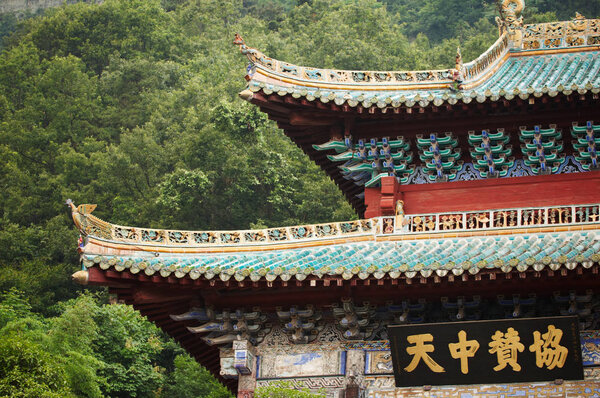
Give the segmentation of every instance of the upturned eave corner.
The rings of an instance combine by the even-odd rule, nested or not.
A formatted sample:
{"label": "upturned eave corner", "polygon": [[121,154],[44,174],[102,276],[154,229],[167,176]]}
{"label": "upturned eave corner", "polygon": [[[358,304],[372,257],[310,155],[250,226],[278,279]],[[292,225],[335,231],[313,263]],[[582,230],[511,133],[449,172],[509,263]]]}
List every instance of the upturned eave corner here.
{"label": "upturned eave corner", "polygon": [[66,204],[71,210],[71,215],[75,225],[79,231],[83,236],[87,235],[86,228],[82,221],[82,216],[86,216],[91,214],[95,210],[97,206],[96,204],[83,204],[76,206],[71,199],[67,199]]}
{"label": "upturned eave corner", "polygon": [[238,93],[238,96],[242,99],[249,102],[253,99],[253,92],[247,88]]}
{"label": "upturned eave corner", "polygon": [[73,273],[71,277],[73,282],[84,286],[88,284],[89,280],[89,271],[85,270],[80,270],[74,273]]}
{"label": "upturned eave corner", "polygon": [[[242,36],[236,34],[233,42],[249,60],[245,77],[248,84],[240,96],[247,100],[260,96],[260,92],[268,97],[274,94],[281,96],[290,96],[311,102],[318,101],[352,108],[381,109],[383,113],[389,109],[403,107],[426,107],[431,104],[438,107],[446,103],[450,105],[460,102],[467,104],[475,100],[479,102],[511,100],[517,97],[528,99],[533,96],[565,94],[569,95],[572,91],[585,92],[597,89],[597,83],[590,84],[590,78],[564,86],[544,87],[534,84],[535,76],[526,77],[531,86],[503,90],[502,86],[494,85],[503,69],[516,68],[521,64],[515,60],[527,57],[544,56],[547,62],[554,62],[565,54],[578,54],[579,58],[598,58],[594,52],[600,51],[600,20],[587,19],[579,13],[570,21],[524,25],[522,13],[525,7],[524,0],[499,0],[500,15],[497,19],[499,38],[491,47],[473,61],[464,64],[459,48],[451,68],[441,70],[395,71],[341,70],[300,66],[269,57],[257,49],[247,46]],[[515,75],[520,76],[524,71]]]}
{"label": "upturned eave corner", "polygon": [[[563,269],[588,268],[600,259],[597,242],[600,208],[598,204],[570,205],[539,208],[509,209],[433,214],[404,214],[403,201],[397,201],[393,214],[366,220],[243,231],[186,231],[160,230],[119,226],[105,222],[77,207],[71,207],[80,216],[87,235],[85,246],[81,246],[83,270],[72,275],[74,281],[81,284],[98,281],[89,272],[113,271],[120,273],[154,275],[179,281],[213,281],[217,279],[225,283],[271,283],[278,279],[285,282],[294,278],[300,283],[307,278],[314,280],[325,280],[329,278],[358,279],[448,278],[491,273],[507,274],[517,270],[521,273],[546,270],[551,273]],[[472,255],[467,252],[472,245],[486,245],[486,251]],[[381,260],[363,262],[367,258],[371,258],[377,252]],[[502,259],[495,253],[507,252]],[[445,251],[432,257],[441,247]],[[428,255],[430,261],[422,261]]]}

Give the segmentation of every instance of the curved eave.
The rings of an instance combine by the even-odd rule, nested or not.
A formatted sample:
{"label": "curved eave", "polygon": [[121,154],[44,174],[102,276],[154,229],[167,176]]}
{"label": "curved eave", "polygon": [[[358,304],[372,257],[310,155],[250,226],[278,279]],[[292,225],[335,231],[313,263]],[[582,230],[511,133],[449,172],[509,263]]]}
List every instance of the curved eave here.
{"label": "curved eave", "polygon": [[344,279],[397,279],[458,277],[463,274],[476,275],[482,272],[499,272],[503,273],[565,269],[570,270],[580,267],[589,268],[600,261],[600,223],[562,227],[560,232],[554,227],[527,228],[445,234],[404,235],[400,234],[360,236],[344,241],[324,240],[294,244],[258,245],[243,247],[221,247],[216,250],[205,248],[187,249],[183,248],[143,247],[90,237],[87,245],[83,248],[82,261],[85,268],[98,267],[103,270],[190,280],[251,282],[266,281],[339,278]]}
{"label": "curved eave", "polygon": [[[566,48],[509,52],[474,81],[463,83],[459,91],[450,89],[452,82],[448,80],[435,84],[403,85],[329,84],[313,82],[281,76],[263,67],[257,67],[256,72],[248,82],[248,90],[253,93],[262,91],[266,95],[276,94],[283,97],[288,95],[296,99],[302,98],[310,102],[333,103],[339,106],[362,107],[394,108],[450,104],[510,100],[520,98],[524,100],[534,97],[578,94],[583,95],[589,92],[596,94],[600,93],[600,46],[583,46]],[[246,99],[251,100],[251,95],[245,94]]]}

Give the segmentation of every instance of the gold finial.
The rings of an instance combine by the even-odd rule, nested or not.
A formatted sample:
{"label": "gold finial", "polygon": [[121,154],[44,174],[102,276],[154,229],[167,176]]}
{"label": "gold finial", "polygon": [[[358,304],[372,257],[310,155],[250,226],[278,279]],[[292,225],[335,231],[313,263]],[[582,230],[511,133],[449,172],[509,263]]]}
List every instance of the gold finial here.
{"label": "gold finial", "polygon": [[75,206],[75,205],[71,199],[67,199],[66,204],[68,206],[71,208],[72,213],[78,213],[84,215],[88,215],[90,214],[96,209],[97,205],[95,204],[82,204],[78,206]]}
{"label": "gold finial", "polygon": [[97,205],[95,204],[82,204],[77,207],[78,214],[79,213],[83,215],[88,215],[90,214],[96,209]]}
{"label": "gold finial", "polygon": [[508,37],[513,48],[521,48],[522,44],[523,34],[522,30],[523,24],[523,18],[521,14],[525,8],[525,4],[524,0],[499,0],[499,9],[501,17],[496,19],[499,28],[500,34],[508,33]]}

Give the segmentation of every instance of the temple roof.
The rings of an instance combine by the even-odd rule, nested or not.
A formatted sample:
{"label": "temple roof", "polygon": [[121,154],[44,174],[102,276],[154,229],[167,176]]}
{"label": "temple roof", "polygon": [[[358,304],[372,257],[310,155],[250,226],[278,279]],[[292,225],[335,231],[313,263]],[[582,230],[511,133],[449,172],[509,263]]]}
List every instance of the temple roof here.
{"label": "temple roof", "polygon": [[[504,99],[539,97],[545,94],[555,96],[561,93],[568,95],[574,92],[584,94],[590,91],[596,94],[600,91],[600,20],[587,20],[579,16],[571,21],[528,25],[516,24],[507,27],[505,22],[499,21],[502,34],[493,46],[474,61],[463,65],[458,54],[455,69],[415,71],[359,71],[326,69],[298,66],[270,58],[257,50],[246,46],[242,38],[237,36],[234,42],[249,59],[248,88],[252,93],[262,91],[265,95],[275,94],[340,105],[387,108],[435,105],[492,101]],[[246,99],[252,95],[245,94]]]}
{"label": "temple roof", "polygon": [[561,268],[589,267],[600,260],[600,205],[582,205],[544,208],[494,210],[482,212],[411,215],[344,222],[247,231],[224,231],[204,232],[155,230],[120,226],[107,223],[91,215],[84,205],[73,209],[74,220],[87,239],[81,247],[83,265],[87,268],[98,266],[102,269],[178,278],[250,281],[298,280],[333,277],[367,279],[459,276],[465,273],[474,275],[482,271],[505,272],[549,269],[555,271]]}
{"label": "temple roof", "polygon": [[345,279],[373,277],[379,279],[388,276],[395,279],[402,275],[407,278],[436,276],[445,277],[450,273],[457,276],[467,273],[474,275],[483,270],[494,270],[509,272],[516,268],[521,273],[530,268],[540,271],[546,268],[556,271],[562,267],[573,269],[578,266],[588,268],[600,260],[600,230],[552,233],[529,233],[512,236],[490,236],[398,241],[369,241],[353,243],[345,243],[297,249],[286,249],[262,252],[195,254],[165,254],[157,257],[152,253],[134,253],[127,255],[106,256],[87,254],[83,256],[83,264],[87,267],[98,265],[104,269],[113,268],[118,271],[127,270],[134,274],[141,272],[152,275],[199,278],[228,280],[232,278],[239,282],[245,280],[257,281],[263,278],[270,282],[278,278],[285,281],[292,278],[303,280],[309,277],[340,276]]}
{"label": "temple roof", "polygon": [[300,66],[270,58],[258,50],[247,46],[239,34],[234,41],[249,61],[246,78],[248,85],[239,95],[261,109],[318,165],[333,179],[360,216],[367,211],[366,191],[370,188],[379,188],[384,177],[393,176],[403,186],[449,182],[481,180],[589,171],[598,169],[597,146],[600,141],[600,125],[595,123],[600,95],[600,19],[587,19],[579,14],[570,21],[523,25],[524,0],[502,0],[501,17],[497,19],[500,38],[476,60],[463,64],[459,50],[453,68],[443,70],[395,71],[341,70]]}

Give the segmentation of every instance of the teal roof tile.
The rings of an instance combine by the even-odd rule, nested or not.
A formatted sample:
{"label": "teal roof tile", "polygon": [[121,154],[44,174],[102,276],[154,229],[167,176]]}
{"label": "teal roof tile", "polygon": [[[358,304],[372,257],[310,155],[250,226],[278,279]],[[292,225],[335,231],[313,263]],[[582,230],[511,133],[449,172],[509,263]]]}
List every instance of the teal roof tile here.
{"label": "teal roof tile", "polygon": [[[334,100],[339,105],[346,103],[353,107],[360,105],[368,107],[375,105],[398,107],[402,105],[406,106],[425,105],[437,100],[444,102],[460,101],[469,102],[474,98],[492,99],[511,98],[517,93],[528,96],[538,94],[544,94],[549,91],[560,91],[572,89],[595,90],[600,89],[600,59],[598,50],[590,53],[584,53],[567,56],[559,54],[551,54],[533,57],[527,61],[511,58],[491,77],[483,85],[457,92],[449,88],[434,90],[419,89],[401,90],[388,90],[381,92],[363,91],[359,89],[339,91],[335,90],[327,91],[321,90],[318,96],[315,88],[306,90],[303,86],[294,85],[290,87],[291,91],[302,96],[301,92],[306,92],[306,96],[312,93],[315,98],[319,98],[323,102],[328,102]],[[263,83],[259,81],[252,81],[249,85],[250,90],[255,92],[262,90],[268,94],[272,91],[288,95],[288,90],[282,91],[282,87]]]}
{"label": "teal roof tile", "polygon": [[196,254],[162,254],[158,257],[151,253],[128,256],[96,255],[88,253],[83,256],[83,264],[87,267],[99,266],[103,269],[114,268],[119,271],[128,270],[133,273],[143,272],[150,276],[157,272],[164,276],[173,272],[180,278],[188,275],[195,279],[201,276],[207,279],[218,277],[227,281],[233,274],[239,282],[245,279],[258,280],[263,277],[269,280],[281,279],[288,280],[292,277],[303,280],[306,276],[341,275],[347,277],[358,274],[363,279],[383,271],[393,278],[401,277],[428,276],[429,271],[441,271],[451,268],[456,276],[467,270],[473,274],[482,269],[505,269],[506,264],[519,267],[520,271],[534,265],[538,271],[547,266],[558,269],[561,258],[571,262],[599,261],[600,257],[600,231],[583,232],[543,233],[508,237],[504,236],[470,237],[457,239],[436,239],[412,241],[383,242],[377,241],[338,244],[322,247],[268,251],[268,252]]}
{"label": "teal roof tile", "polygon": [[[437,107],[444,103],[497,101],[503,98],[510,100],[517,96],[524,99],[532,95],[538,97],[545,94],[556,95],[561,92],[569,93],[575,90],[584,93],[591,90],[596,94],[600,89],[600,61],[597,43],[600,39],[598,32],[599,20],[577,19],[578,29],[572,29],[573,21],[568,21],[524,26],[524,36],[517,41],[506,32],[483,54],[472,62],[465,64],[460,59],[453,69],[421,71],[349,71],[297,66],[269,58],[257,50],[246,46],[242,38],[238,36],[235,42],[250,61],[248,89],[252,92],[262,91],[267,94],[291,95],[295,98],[303,97],[310,101],[334,102],[338,105],[372,107],[426,106],[433,102]],[[253,96],[244,96],[247,100]]]}

